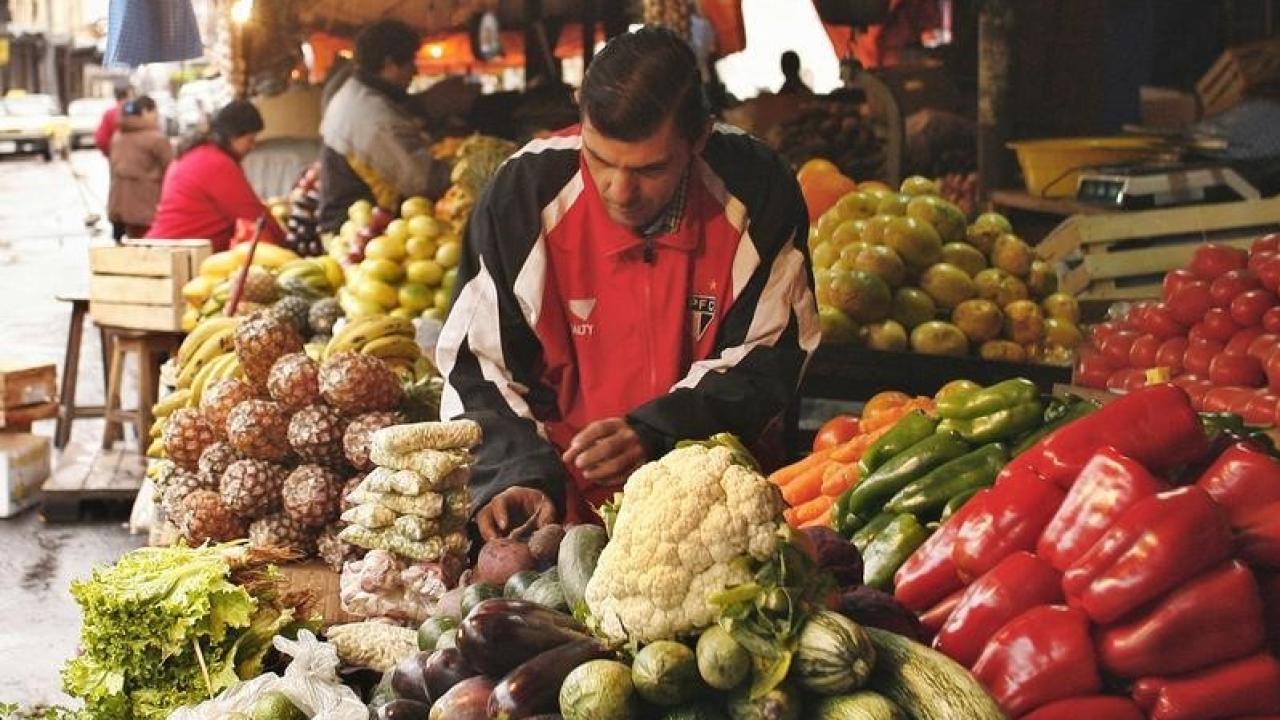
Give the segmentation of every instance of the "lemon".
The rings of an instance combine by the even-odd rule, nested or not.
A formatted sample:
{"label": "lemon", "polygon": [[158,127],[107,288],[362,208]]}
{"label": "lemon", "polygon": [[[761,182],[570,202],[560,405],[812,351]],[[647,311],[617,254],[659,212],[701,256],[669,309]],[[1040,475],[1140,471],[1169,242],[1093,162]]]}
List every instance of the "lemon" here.
{"label": "lemon", "polygon": [[450,307],[452,298],[452,292],[443,288],[441,288],[435,291],[433,299],[433,304],[435,308],[443,312],[447,313]]}
{"label": "lemon", "polygon": [[323,255],[316,258],[322,267],[326,277],[331,285],[336,288],[343,285],[345,280],[342,266],[335,257],[328,255]]}
{"label": "lemon", "polygon": [[355,220],[361,216],[367,217],[371,215],[373,209],[373,205],[370,201],[362,199],[354,202],[348,209],[348,219]]}
{"label": "lemon", "polygon": [[400,214],[402,218],[410,219],[417,216],[430,215],[433,210],[431,202],[426,198],[419,196],[414,196],[403,201],[400,208]]}
{"label": "lemon", "polygon": [[455,241],[442,243],[436,252],[435,261],[445,268],[454,268],[460,263],[462,249],[460,243]]}
{"label": "lemon", "polygon": [[428,308],[433,306],[435,300],[432,290],[423,284],[410,282],[400,287],[398,291],[399,307],[412,311],[415,315]]}
{"label": "lemon", "polygon": [[405,277],[409,283],[419,283],[427,286],[436,287],[441,284],[444,274],[444,269],[436,262],[432,260],[413,260],[405,265]]}
{"label": "lemon", "polygon": [[411,235],[405,245],[406,253],[409,258],[415,260],[420,260],[433,259],[438,249],[438,246],[435,240],[423,236]]}
{"label": "lemon", "polygon": [[408,220],[408,228],[411,235],[429,238],[437,238],[441,233],[440,223],[433,218],[427,215],[416,215]]}
{"label": "lemon", "polygon": [[407,221],[400,218],[398,218],[391,221],[385,229],[383,234],[389,238],[396,239],[402,244],[410,237]]}
{"label": "lemon", "polygon": [[400,265],[389,260],[377,258],[367,258],[359,264],[362,279],[370,279],[390,283],[398,282],[403,276],[403,270]]}
{"label": "lemon", "polygon": [[454,288],[457,276],[457,268],[450,268],[445,271],[443,278],[441,282],[441,287],[451,292]]}
{"label": "lemon", "polygon": [[404,241],[390,236],[383,235],[373,238],[367,245],[365,251],[366,258],[384,259],[394,262],[398,262],[406,256],[406,246]]}
{"label": "lemon", "polygon": [[830,268],[840,256],[840,251],[834,246],[832,242],[820,242],[813,250],[811,255],[813,267],[821,269],[824,268]]}
{"label": "lemon", "polygon": [[433,307],[424,311],[421,316],[422,318],[436,321],[442,323],[445,321],[447,314],[445,311]]}
{"label": "lemon", "polygon": [[360,227],[352,220],[346,220],[340,227],[338,235],[342,238],[349,241],[355,239],[359,231]]}
{"label": "lemon", "polygon": [[384,308],[377,303],[368,301],[351,292],[346,288],[342,288],[338,295],[339,304],[348,319],[352,319],[384,314]]}
{"label": "lemon", "polygon": [[411,320],[417,317],[419,313],[408,308],[402,307],[398,307],[389,311],[388,315],[407,320]]}
{"label": "lemon", "polygon": [[367,302],[374,303],[386,309],[396,308],[399,304],[399,296],[396,288],[384,282],[366,277],[352,289],[356,297]]}

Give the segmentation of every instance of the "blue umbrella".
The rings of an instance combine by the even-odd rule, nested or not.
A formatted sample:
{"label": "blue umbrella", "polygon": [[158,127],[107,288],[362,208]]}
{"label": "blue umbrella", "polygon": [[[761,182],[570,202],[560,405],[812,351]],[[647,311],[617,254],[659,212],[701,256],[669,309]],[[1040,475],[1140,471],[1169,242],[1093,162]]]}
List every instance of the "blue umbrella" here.
{"label": "blue umbrella", "polygon": [[145,63],[178,61],[202,57],[203,48],[191,0],[110,0],[108,39],[105,61],[107,65],[137,66]]}

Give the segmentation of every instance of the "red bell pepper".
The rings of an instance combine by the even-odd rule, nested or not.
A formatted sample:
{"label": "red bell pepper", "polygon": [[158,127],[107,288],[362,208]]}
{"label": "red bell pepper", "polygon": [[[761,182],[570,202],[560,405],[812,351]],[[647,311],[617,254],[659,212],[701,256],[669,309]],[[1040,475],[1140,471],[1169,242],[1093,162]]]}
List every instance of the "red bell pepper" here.
{"label": "red bell pepper", "polygon": [[1207,491],[1226,511],[1230,522],[1237,535],[1238,556],[1253,565],[1265,567],[1280,568],[1280,461],[1247,444],[1238,443],[1225,450],[1197,481],[1197,485]]}
{"label": "red bell pepper", "polygon": [[1063,601],[1060,573],[1039,558],[1027,552],[1017,552],[1007,557],[968,587],[950,617],[935,638],[934,647],[966,667],[973,667],[991,636],[1009,621],[1035,606],[1059,603]]}
{"label": "red bell pepper", "polygon": [[1034,471],[1027,470],[1011,475],[991,488],[979,509],[968,516],[958,530],[953,556],[954,564],[961,579],[967,582],[981,576],[1011,554],[1020,551],[1033,551],[1045,527],[1057,511],[1065,496],[1064,491],[1054,484],[1045,481]]}
{"label": "red bell pepper", "polygon": [[1049,434],[1013,461],[1004,471],[1011,473],[1022,467],[1034,469],[1044,478],[1067,489],[1097,450],[1108,445],[1159,475],[1201,459],[1208,452],[1208,442],[1200,421],[1185,392],[1176,386],[1168,384],[1141,388],[1105,405],[1100,409]]}
{"label": "red bell pepper", "polygon": [[973,673],[1007,714],[1017,717],[1054,701],[1099,692],[1101,684],[1090,636],[1088,619],[1082,612],[1068,607],[1043,605],[1028,610],[1006,624],[991,639],[973,669]]}
{"label": "red bell pepper", "polygon": [[953,593],[963,589],[965,584],[958,575],[953,559],[953,553],[959,528],[970,517],[981,511],[992,490],[984,489],[977,493],[935,531],[907,560],[897,571],[894,578],[894,595],[901,603],[913,611],[920,612],[935,605]]}
{"label": "red bell pepper", "polygon": [[1142,678],[1135,683],[1132,692],[1136,703],[1149,709],[1152,720],[1211,720],[1249,715],[1280,714],[1280,661],[1268,654],[1262,653],[1182,676]]}
{"label": "red bell pepper", "polygon": [[1198,577],[1158,600],[1125,622],[1102,629],[1097,639],[1098,656],[1103,667],[1118,676],[1128,678],[1181,674],[1252,654],[1263,647],[1265,636],[1262,600],[1253,573],[1241,563],[1233,561]]}
{"label": "red bell pepper", "polygon": [[1035,551],[1058,571],[1063,571],[1088,550],[1105,532],[1122,512],[1140,499],[1168,489],[1166,485],[1152,475],[1141,465],[1126,457],[1111,447],[1103,447],[1089,460],[1069,491],[1063,503],[1040,537]]}
{"label": "red bell pepper", "polygon": [[961,588],[919,615],[921,626],[932,636],[936,636],[937,632],[943,627],[963,596],[967,588]]}
{"label": "red bell pepper", "polygon": [[1094,622],[1108,624],[1179,586],[1189,579],[1227,560],[1231,555],[1231,533],[1225,514],[1203,489],[1192,486],[1169,491],[1142,499],[1125,511],[1102,537],[1064,573],[1063,588],[1069,605],[1083,609]]}
{"label": "red bell pepper", "polygon": [[1077,697],[1056,701],[1023,716],[1020,720],[1146,720],[1142,710],[1133,702],[1127,698],[1110,696],[1096,695],[1095,696]]}

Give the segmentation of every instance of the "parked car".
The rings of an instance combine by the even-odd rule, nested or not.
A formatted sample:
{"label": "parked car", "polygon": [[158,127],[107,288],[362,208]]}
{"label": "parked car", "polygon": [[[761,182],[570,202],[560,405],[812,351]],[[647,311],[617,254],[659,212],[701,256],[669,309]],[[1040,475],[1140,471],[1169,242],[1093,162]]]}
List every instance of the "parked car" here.
{"label": "parked car", "polygon": [[11,92],[0,101],[0,154],[38,154],[50,161],[55,153],[61,154],[66,151],[70,130],[69,118],[60,112],[57,100],[51,95]]}
{"label": "parked car", "polygon": [[71,102],[68,107],[68,116],[70,128],[69,142],[71,149],[86,148],[94,148],[94,136],[103,115],[116,102],[112,99],[106,98],[81,98]]}

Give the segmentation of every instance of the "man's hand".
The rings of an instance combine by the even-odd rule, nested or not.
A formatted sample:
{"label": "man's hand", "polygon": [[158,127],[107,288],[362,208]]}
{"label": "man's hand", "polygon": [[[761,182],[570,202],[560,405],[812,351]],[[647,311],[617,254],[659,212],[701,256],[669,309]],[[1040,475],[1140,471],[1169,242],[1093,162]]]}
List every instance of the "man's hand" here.
{"label": "man's hand", "polygon": [[648,459],[648,451],[638,435],[623,418],[609,418],[591,423],[576,435],[562,458],[564,464],[572,464],[583,472],[584,479],[600,485],[619,485],[626,481],[626,475]]}
{"label": "man's hand", "polygon": [[482,539],[488,541],[496,537],[527,536],[537,529],[556,521],[556,509],[551,499],[539,490],[525,487],[511,487],[499,493],[477,512],[475,520]]}

